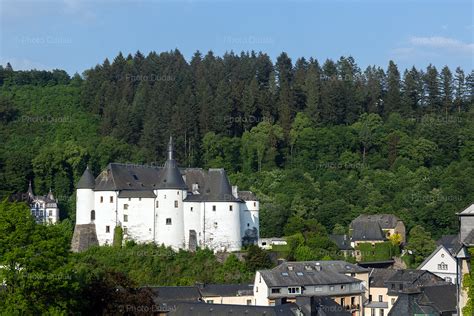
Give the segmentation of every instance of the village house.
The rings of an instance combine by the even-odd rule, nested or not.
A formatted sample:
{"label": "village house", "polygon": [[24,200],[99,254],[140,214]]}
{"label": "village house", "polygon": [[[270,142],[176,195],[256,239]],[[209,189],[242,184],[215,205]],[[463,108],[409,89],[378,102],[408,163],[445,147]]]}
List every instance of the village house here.
{"label": "village house", "polygon": [[301,262],[285,262],[274,268],[269,270],[260,270],[256,272],[254,287],[254,293],[257,305],[263,305],[265,306],[274,305],[278,302],[296,302],[298,297],[326,296],[331,298],[338,304],[342,306],[353,315],[362,315],[363,311],[363,303],[366,299],[368,294],[368,274],[369,270],[343,261],[305,261]]}
{"label": "village house", "polygon": [[439,245],[433,252],[430,256],[426,258],[422,264],[416,269],[420,270],[424,270],[429,271],[442,278],[446,281],[455,284],[457,281],[457,265],[456,260],[453,256],[448,249],[446,249],[443,245]]}
{"label": "village house", "polygon": [[390,214],[375,214],[371,215],[361,214],[350,223],[350,236],[351,234],[352,247],[356,247],[360,243],[377,243],[387,241],[392,235],[396,234],[400,235],[402,244],[406,241],[406,229],[404,224],[397,216]]}

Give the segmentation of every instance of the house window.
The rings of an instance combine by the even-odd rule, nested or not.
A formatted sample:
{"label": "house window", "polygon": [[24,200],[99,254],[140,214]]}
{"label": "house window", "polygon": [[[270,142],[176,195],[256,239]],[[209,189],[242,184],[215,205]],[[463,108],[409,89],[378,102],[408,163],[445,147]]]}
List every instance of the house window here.
{"label": "house window", "polygon": [[445,281],[448,282],[452,283],[452,278],[450,277],[445,277]]}
{"label": "house window", "polygon": [[399,290],[403,290],[403,284],[399,284]]}
{"label": "house window", "polygon": [[113,196],[110,196],[110,200],[109,198],[111,204],[112,202],[113,204]]}
{"label": "house window", "polygon": [[376,311],[373,307],[371,310],[371,316],[376,316]]}
{"label": "house window", "polygon": [[213,205],[212,208],[213,211],[216,211],[216,205]]}
{"label": "house window", "polygon": [[156,208],[159,208],[159,201],[156,201]]}
{"label": "house window", "polygon": [[178,202],[176,199],[174,202],[174,207],[177,208],[178,208]]}
{"label": "house window", "polygon": [[322,287],[318,286],[317,285],[314,289],[315,292],[319,292],[322,291]]}
{"label": "house window", "polygon": [[380,309],[379,312],[379,314],[380,316],[384,316],[384,309]]}
{"label": "house window", "polygon": [[95,220],[95,210],[92,210],[90,214],[90,220],[93,221]]}
{"label": "house window", "polygon": [[448,270],[448,265],[443,262],[442,261],[439,265],[438,263],[438,270]]}
{"label": "house window", "polygon": [[103,203],[103,196],[100,196],[100,203]]}
{"label": "house window", "polygon": [[372,295],[369,295],[369,302],[373,301],[372,300]]}
{"label": "house window", "polygon": [[128,210],[128,206],[130,206],[128,204],[124,204],[124,210]]}
{"label": "house window", "polygon": [[279,294],[281,291],[281,289],[279,288],[272,288],[271,291],[272,294]]}
{"label": "house window", "polygon": [[301,292],[301,288],[299,287],[289,287],[288,289],[288,293],[291,294],[300,294]]}
{"label": "house window", "polygon": [[229,211],[233,211],[233,206],[231,205],[229,205]]}
{"label": "house window", "polygon": [[49,216],[52,216],[52,210],[49,210],[48,213]]}
{"label": "house window", "polygon": [[106,233],[110,233],[110,226],[106,226]]}
{"label": "house window", "polygon": [[246,301],[247,305],[252,305],[252,300],[251,299],[247,299]]}
{"label": "house window", "polygon": [[211,304],[215,303],[214,302],[214,300],[206,300],[206,303]]}
{"label": "house window", "polygon": [[379,302],[383,302],[383,295],[380,295],[378,296]]}
{"label": "house window", "polygon": [[341,285],[340,288],[340,290],[345,290],[345,285]]}
{"label": "house window", "polygon": [[166,218],[166,225],[172,225],[172,221],[171,218]]}
{"label": "house window", "polygon": [[330,286],[330,291],[334,291],[334,286]]}
{"label": "house window", "polygon": [[128,215],[125,215],[124,213],[124,222],[128,222]]}

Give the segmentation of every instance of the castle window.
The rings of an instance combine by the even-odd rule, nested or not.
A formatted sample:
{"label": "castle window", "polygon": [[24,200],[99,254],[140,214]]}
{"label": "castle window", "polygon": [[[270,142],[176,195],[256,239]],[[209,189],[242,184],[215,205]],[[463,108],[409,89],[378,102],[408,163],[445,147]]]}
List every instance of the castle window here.
{"label": "castle window", "polygon": [[256,206],[256,202],[253,202],[254,206],[255,208]]}
{"label": "castle window", "polygon": [[123,227],[123,232],[124,234],[128,234],[128,228],[127,227]]}
{"label": "castle window", "polygon": [[212,208],[213,211],[216,211],[216,205],[213,205]]}
{"label": "castle window", "polygon": [[143,198],[139,197],[139,201],[143,200],[141,199]]}
{"label": "castle window", "polygon": [[113,196],[110,196],[110,203],[113,203]]}
{"label": "castle window", "polygon": [[174,207],[177,208],[178,208],[178,202],[176,199],[174,202]]}
{"label": "castle window", "polygon": [[103,203],[103,196],[100,196],[100,203]]}
{"label": "castle window", "polygon": [[93,221],[95,220],[95,210],[92,210],[90,214],[90,220]]}
{"label": "castle window", "polygon": [[128,201],[131,201],[131,198],[129,196]]}
{"label": "castle window", "polygon": [[159,208],[159,201],[156,201],[156,208]]}
{"label": "castle window", "polygon": [[179,195],[179,191],[177,191],[177,195]]}
{"label": "castle window", "polygon": [[124,222],[128,222],[128,215],[124,214]]}
{"label": "castle window", "polygon": [[193,212],[193,207],[190,207],[190,211]]}
{"label": "castle window", "polygon": [[247,223],[247,227],[251,226],[249,225],[251,224]]}
{"label": "castle window", "polygon": [[229,211],[233,211],[233,206],[231,205],[229,205]]}
{"label": "castle window", "polygon": [[166,218],[166,225],[172,225],[172,221],[171,218]]}
{"label": "castle window", "polygon": [[214,227],[217,228],[218,227],[218,223],[216,222],[214,222]]}
{"label": "castle window", "polygon": [[130,206],[128,204],[124,204],[124,210],[128,210],[128,206]]}
{"label": "castle window", "polygon": [[106,226],[106,233],[110,233],[110,226]]}

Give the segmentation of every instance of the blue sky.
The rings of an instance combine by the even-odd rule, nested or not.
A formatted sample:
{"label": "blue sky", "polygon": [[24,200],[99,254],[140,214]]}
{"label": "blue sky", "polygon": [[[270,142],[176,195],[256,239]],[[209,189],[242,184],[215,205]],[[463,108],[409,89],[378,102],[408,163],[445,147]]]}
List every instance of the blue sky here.
{"label": "blue sky", "polygon": [[328,58],[337,59],[341,56],[353,56],[361,69],[374,64],[386,68],[389,60],[394,60],[401,69],[413,66],[424,68],[430,63],[440,67],[447,65],[453,69],[460,65],[466,72],[474,68],[474,38],[473,1],[405,0],[394,1],[380,0],[311,1],[215,0],[140,1],[96,0],[0,0],[0,64],[5,65],[9,60],[15,69],[63,69],[71,73],[83,71],[100,63],[107,57],[111,60],[121,50],[125,55],[139,50],[145,54],[153,50],[159,52],[178,48],[189,61],[196,49],[205,52],[210,50],[219,55],[231,50],[235,52],[254,50],[266,52],[274,59],[284,50],[294,60],[299,57],[316,57],[320,62]]}

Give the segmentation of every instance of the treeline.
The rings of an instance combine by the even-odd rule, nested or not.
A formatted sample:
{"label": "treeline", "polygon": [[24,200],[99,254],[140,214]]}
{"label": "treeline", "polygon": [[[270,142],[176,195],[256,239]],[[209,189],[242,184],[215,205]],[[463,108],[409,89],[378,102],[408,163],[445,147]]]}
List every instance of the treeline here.
{"label": "treeline", "polygon": [[394,213],[404,220],[409,228],[422,224],[435,238],[444,233],[451,233],[457,230],[456,214],[474,201],[473,159],[474,155],[474,122],[472,108],[474,92],[473,73],[445,67],[439,72],[432,64],[426,69],[399,70],[394,62],[389,62],[387,70],[372,66],[362,71],[351,57],[341,57],[338,61],[327,60],[320,64],[317,60],[300,58],[294,62],[283,52],[274,64],[265,53],[228,53],[221,57],[208,53],[204,56],[197,52],[188,63],[177,50],[158,54],[153,52],[146,57],[139,52],[125,57],[120,54],[111,62],[107,60],[79,76],[62,79],[62,72],[17,72],[10,67],[0,68],[0,121],[0,135],[5,141],[0,144],[0,196],[27,190],[28,179],[33,179],[35,192],[45,194],[51,187],[60,198],[64,216],[74,218],[74,186],[88,163],[96,174],[110,162],[164,163],[167,139],[172,135],[177,141],[176,153],[181,166],[206,167],[224,167],[241,189],[252,189],[261,199],[261,236],[280,236],[285,234],[285,226],[295,220],[316,220],[331,231],[336,224],[346,225],[361,213]]}

